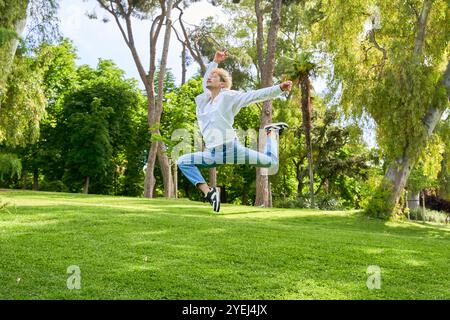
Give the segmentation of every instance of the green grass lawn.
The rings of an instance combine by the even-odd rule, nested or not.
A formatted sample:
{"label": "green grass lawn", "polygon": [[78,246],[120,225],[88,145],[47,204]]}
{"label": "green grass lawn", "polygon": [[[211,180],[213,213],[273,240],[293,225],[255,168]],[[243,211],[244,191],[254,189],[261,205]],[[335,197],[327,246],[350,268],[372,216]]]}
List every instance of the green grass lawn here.
{"label": "green grass lawn", "polygon": [[[367,218],[356,212],[332,212],[291,209],[267,209],[242,206],[223,205],[220,214],[214,214],[208,205],[183,199],[177,200],[130,198],[91,195],[1,190],[0,198],[9,204],[7,209],[0,210],[0,299],[450,299],[450,227],[410,222],[389,222]],[[366,283],[368,277],[367,269],[371,264],[381,267],[381,289],[368,290]],[[79,266],[81,273],[81,290],[68,290],[66,282],[69,276],[66,269],[72,265]]]}

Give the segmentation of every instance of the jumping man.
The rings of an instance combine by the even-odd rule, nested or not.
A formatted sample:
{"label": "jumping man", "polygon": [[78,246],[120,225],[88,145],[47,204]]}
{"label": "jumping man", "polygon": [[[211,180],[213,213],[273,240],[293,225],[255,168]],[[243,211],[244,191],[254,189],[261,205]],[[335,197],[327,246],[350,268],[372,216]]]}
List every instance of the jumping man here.
{"label": "jumping man", "polygon": [[209,187],[198,168],[209,168],[228,163],[251,164],[260,167],[270,167],[278,165],[278,148],[276,137],[284,129],[288,127],[286,123],[274,123],[264,127],[267,135],[267,142],[263,153],[247,148],[240,143],[233,128],[234,118],[242,108],[251,104],[276,98],[284,91],[290,91],[292,87],[292,81],[286,81],[278,85],[257,90],[245,92],[230,90],[232,83],[231,77],[227,71],[221,68],[217,68],[219,63],[226,59],[227,50],[215,52],[214,60],[208,66],[203,81],[204,92],[195,98],[197,120],[206,148],[203,152],[199,152],[182,155],[177,162],[180,169],[187,178],[200,190],[204,193],[205,199],[212,205],[214,212],[220,212],[220,190],[215,187]]}

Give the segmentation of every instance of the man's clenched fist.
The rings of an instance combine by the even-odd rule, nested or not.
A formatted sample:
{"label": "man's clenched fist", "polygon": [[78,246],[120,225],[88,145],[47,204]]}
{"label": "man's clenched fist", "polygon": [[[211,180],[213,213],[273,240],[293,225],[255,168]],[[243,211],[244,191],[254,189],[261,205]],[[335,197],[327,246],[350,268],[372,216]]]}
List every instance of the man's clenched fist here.
{"label": "man's clenched fist", "polygon": [[223,51],[217,51],[215,54],[214,58],[214,62],[219,63],[225,60],[227,56],[228,51],[226,49]]}
{"label": "man's clenched fist", "polygon": [[280,84],[280,87],[282,91],[291,91],[292,87],[292,81],[284,81],[284,82]]}

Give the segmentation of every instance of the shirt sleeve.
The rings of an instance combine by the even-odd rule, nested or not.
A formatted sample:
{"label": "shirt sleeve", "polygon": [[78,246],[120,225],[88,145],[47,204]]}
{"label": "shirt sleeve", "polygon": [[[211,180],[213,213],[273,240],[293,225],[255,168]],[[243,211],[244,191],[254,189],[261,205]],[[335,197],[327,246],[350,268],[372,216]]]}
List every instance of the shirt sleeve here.
{"label": "shirt sleeve", "polygon": [[257,90],[245,92],[241,92],[233,96],[233,113],[236,114],[240,111],[241,108],[251,104],[272,99],[276,98],[283,92],[278,84],[274,86],[265,88]]}
{"label": "shirt sleeve", "polygon": [[212,61],[208,64],[208,66],[203,78],[203,84],[202,82],[204,92],[208,92],[208,89],[206,88],[207,84],[207,81],[208,77],[212,70],[218,67],[218,64],[216,62]]}

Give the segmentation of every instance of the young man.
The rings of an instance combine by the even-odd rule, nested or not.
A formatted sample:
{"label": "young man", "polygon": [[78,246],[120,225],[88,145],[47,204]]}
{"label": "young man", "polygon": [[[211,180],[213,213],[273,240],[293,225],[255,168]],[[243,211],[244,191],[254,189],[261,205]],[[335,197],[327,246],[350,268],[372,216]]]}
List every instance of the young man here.
{"label": "young man", "polygon": [[203,86],[204,92],[195,98],[197,107],[196,112],[199,127],[205,143],[206,151],[182,155],[177,162],[180,169],[187,178],[200,190],[204,193],[206,200],[210,202],[215,212],[220,212],[220,190],[214,187],[210,188],[200,173],[199,168],[208,168],[227,163],[253,164],[260,167],[272,167],[278,165],[278,149],[276,137],[288,125],[284,123],[276,123],[266,126],[267,140],[264,154],[244,147],[239,141],[233,128],[234,118],[242,107],[255,103],[275,98],[285,91],[290,91],[292,87],[292,81],[285,81],[279,85],[248,92],[241,92],[230,90],[232,82],[231,76],[223,69],[217,67],[226,57],[227,51],[217,51],[213,61],[209,64],[203,80]]}

